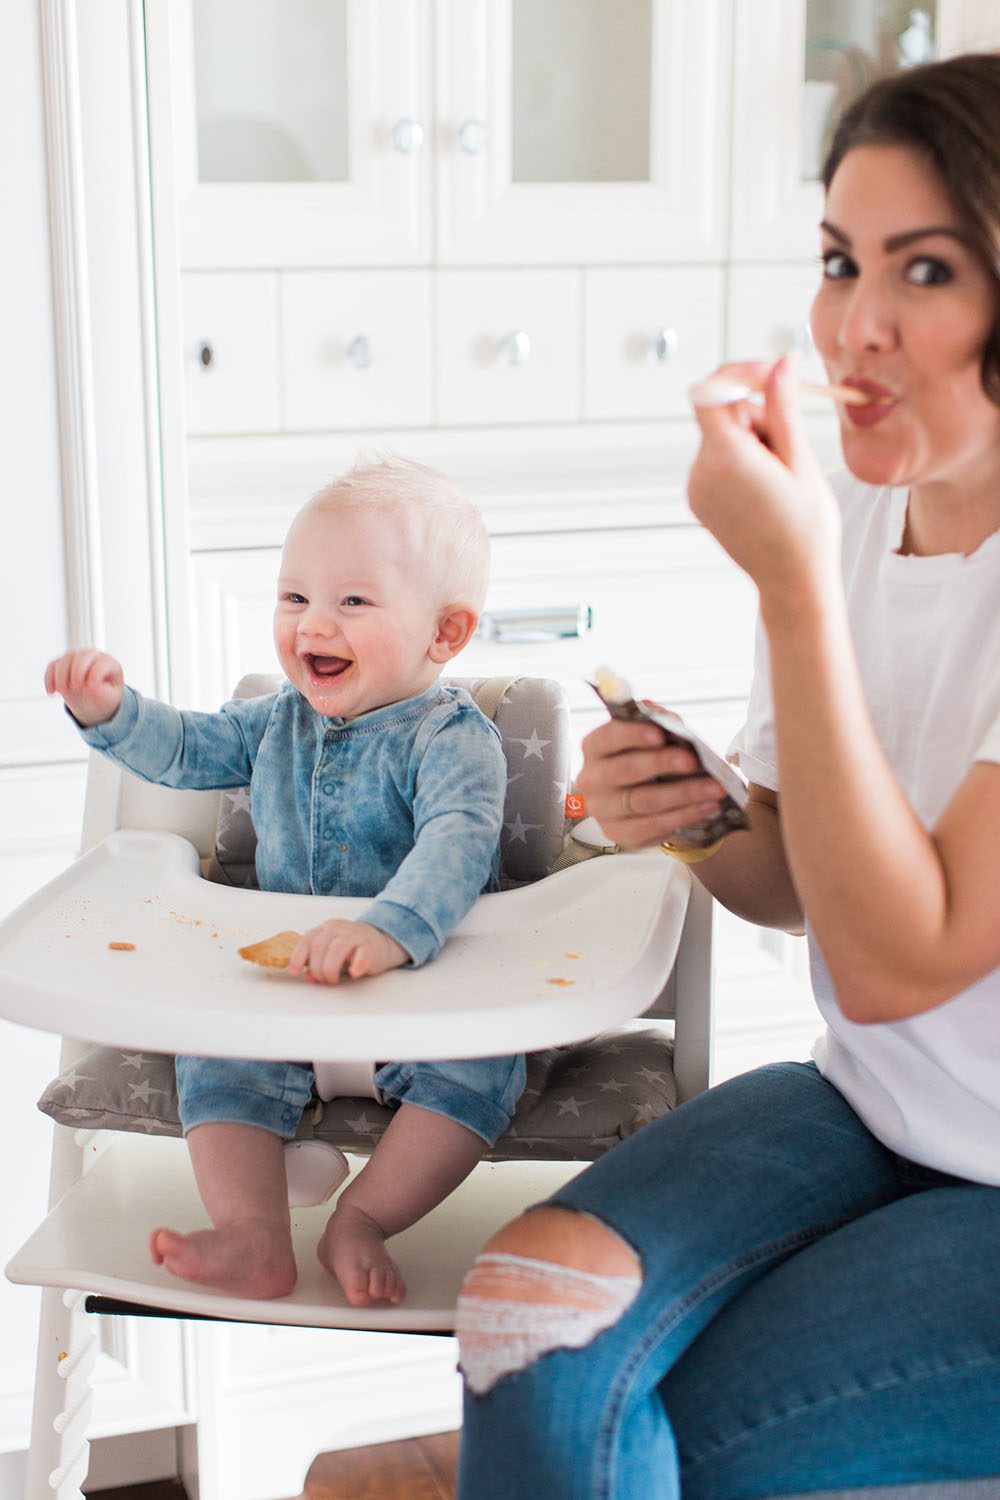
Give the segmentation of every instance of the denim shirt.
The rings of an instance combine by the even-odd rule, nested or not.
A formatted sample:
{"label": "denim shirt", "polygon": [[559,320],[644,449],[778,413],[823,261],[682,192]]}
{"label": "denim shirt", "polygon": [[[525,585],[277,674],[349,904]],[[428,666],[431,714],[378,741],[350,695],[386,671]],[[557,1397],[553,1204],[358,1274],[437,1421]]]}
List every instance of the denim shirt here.
{"label": "denim shirt", "polygon": [[379,708],[350,721],[318,715],[290,683],[266,697],[227,702],[217,713],[182,711],[125,688],[122,703],[112,720],[82,732],[85,741],[144,780],[175,788],[218,789],[250,785],[252,816],[258,839],[256,869],[261,890],[377,898],[360,918],[400,942],[417,965],[433,957],[483,889],[497,889],[498,849],[505,793],[506,765],[499,734],[464,689],[435,684],[416,697]]}

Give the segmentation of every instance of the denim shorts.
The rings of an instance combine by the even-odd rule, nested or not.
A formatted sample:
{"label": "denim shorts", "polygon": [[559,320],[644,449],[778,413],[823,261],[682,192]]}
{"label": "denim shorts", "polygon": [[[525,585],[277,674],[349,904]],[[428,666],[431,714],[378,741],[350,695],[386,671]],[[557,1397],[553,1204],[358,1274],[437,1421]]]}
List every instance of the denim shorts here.
{"label": "denim shorts", "polygon": [[[175,1060],[180,1118],[185,1135],[196,1125],[221,1122],[252,1124],[288,1140],[295,1136],[302,1113],[313,1096],[314,1072],[307,1063],[221,1059],[179,1055]],[[435,1062],[392,1062],[379,1065],[374,1080],[384,1103],[394,1107],[403,1102],[449,1117],[481,1137],[490,1147],[509,1126],[527,1077],[523,1054],[479,1059]]]}

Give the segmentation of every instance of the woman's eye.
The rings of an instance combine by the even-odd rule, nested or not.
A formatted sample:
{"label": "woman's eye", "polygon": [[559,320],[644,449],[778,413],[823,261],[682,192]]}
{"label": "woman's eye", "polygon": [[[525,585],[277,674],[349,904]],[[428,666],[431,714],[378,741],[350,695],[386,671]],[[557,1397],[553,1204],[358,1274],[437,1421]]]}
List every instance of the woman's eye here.
{"label": "woman's eye", "polygon": [[936,258],[924,256],[913,260],[908,265],[906,271],[907,279],[915,284],[929,286],[946,284],[953,279],[953,272],[946,263]]}
{"label": "woman's eye", "polygon": [[854,264],[849,257],[839,250],[830,250],[823,253],[821,259],[824,278],[830,280],[839,280],[853,275],[855,270]]}

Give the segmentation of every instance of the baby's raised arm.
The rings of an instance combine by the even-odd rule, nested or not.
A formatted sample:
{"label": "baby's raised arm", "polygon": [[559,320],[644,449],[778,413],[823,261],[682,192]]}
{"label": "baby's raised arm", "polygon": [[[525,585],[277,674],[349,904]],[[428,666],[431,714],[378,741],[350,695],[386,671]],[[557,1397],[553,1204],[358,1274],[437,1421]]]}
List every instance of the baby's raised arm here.
{"label": "baby's raised arm", "polygon": [[94,648],[84,648],[68,652],[48,664],[44,680],[47,693],[61,695],[70,712],[80,725],[87,728],[107,722],[115,715],[121,703],[124,683],[123,669],[116,659]]}

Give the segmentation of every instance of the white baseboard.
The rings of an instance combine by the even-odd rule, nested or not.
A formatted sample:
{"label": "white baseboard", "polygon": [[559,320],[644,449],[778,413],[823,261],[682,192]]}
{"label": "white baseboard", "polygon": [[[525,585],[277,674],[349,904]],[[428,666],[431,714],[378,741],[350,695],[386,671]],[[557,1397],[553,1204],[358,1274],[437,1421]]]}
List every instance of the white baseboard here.
{"label": "white baseboard", "polygon": [[168,1428],[155,1431],[149,1431],[99,1439],[91,1443],[88,1476],[83,1488],[85,1494],[130,1485],[142,1484],[175,1477],[179,1472],[179,1428]]}

